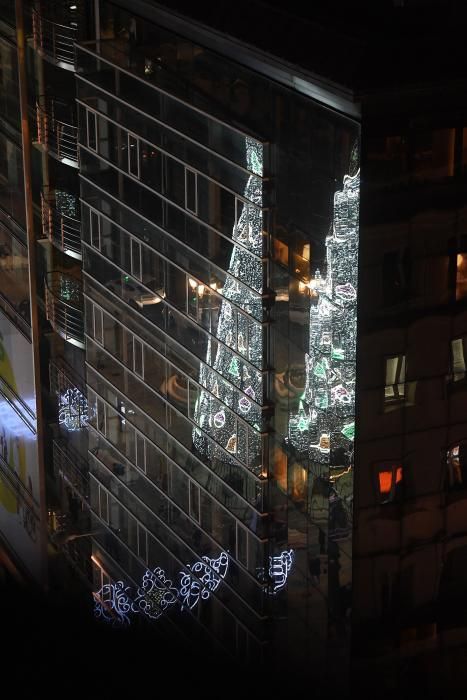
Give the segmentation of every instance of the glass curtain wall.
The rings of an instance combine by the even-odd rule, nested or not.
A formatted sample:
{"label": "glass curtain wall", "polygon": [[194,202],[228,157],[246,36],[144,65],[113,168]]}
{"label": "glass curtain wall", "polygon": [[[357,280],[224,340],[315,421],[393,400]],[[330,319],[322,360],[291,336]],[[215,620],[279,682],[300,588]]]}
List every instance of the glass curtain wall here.
{"label": "glass curtain wall", "polygon": [[[351,531],[359,186],[357,124],[173,33],[132,16],[108,3],[101,3],[102,42],[78,46],[77,63],[89,405],[96,466],[93,481],[96,516],[108,524],[116,539],[130,549],[128,596],[133,610],[140,590],[153,586],[168,592],[152,616],[180,613],[180,620],[196,617],[206,629],[238,655],[252,652],[272,640],[267,620],[274,619],[276,648],[284,650],[291,642],[299,660],[320,652],[329,635],[346,643],[351,583]],[[187,610],[183,592],[186,582],[205,591]],[[114,579],[104,543],[99,545],[99,565]],[[137,511],[135,495],[161,523]],[[142,549],[129,529],[144,532]],[[133,512],[131,529],[120,508]],[[104,595],[117,596],[114,582]]]}

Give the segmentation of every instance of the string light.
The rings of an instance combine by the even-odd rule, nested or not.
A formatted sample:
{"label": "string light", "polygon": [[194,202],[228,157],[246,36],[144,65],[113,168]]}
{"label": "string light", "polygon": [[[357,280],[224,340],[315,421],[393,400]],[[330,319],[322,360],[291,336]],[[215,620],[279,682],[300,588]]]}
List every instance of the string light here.
{"label": "string light", "polygon": [[278,556],[269,557],[269,575],[273,583],[272,593],[277,594],[281,589],[285,587],[294,559],[294,553],[292,549],[281,552]]}
{"label": "string light", "polygon": [[[93,593],[94,601],[94,616],[114,625],[129,625],[131,621],[130,614],[142,614],[154,621],[178,601],[181,605],[181,610],[193,609],[202,600],[207,600],[225,578],[229,567],[229,556],[224,550],[217,558],[205,557],[186,567],[188,571],[179,571],[179,587],[175,586],[160,566],[146,571],[135,593],[122,581],[104,584],[98,592]],[[94,559],[92,560],[100,567],[99,563]]]}
{"label": "string light", "polygon": [[88,420],[88,402],[86,397],[76,388],[69,388],[59,395],[59,411],[58,416],[59,424],[63,425],[69,431],[74,431],[78,430],[86,425]]}
{"label": "string light", "polygon": [[[221,384],[213,371],[201,369],[200,382],[208,391],[201,391],[195,405],[194,418],[197,425],[217,443],[252,469],[259,469],[256,465],[260,461],[260,442],[248,427],[246,440],[238,440],[238,420],[236,416],[241,416],[253,426],[259,424],[261,419],[260,408],[242,394],[247,394],[254,401],[255,397],[262,394],[262,377],[260,371],[252,371],[241,358],[246,359],[254,366],[261,370],[263,361],[263,346],[261,325],[254,319],[262,319],[262,302],[259,295],[250,290],[262,291],[263,273],[261,260],[248,252],[261,256],[263,244],[262,198],[262,180],[251,174],[245,187],[244,196],[250,202],[237,202],[237,212],[241,210],[233,230],[232,239],[234,243],[242,243],[234,246],[222,292],[223,296],[219,312],[216,335],[219,340],[216,349],[209,342],[206,361],[209,366],[213,354],[212,367],[228,381]],[[255,173],[263,172],[263,146],[257,142],[246,138],[246,158],[248,170]],[[215,448],[200,430],[194,429],[193,438],[196,449],[208,458],[214,457]],[[221,414],[218,402],[215,396],[232,410]],[[240,313],[230,301],[244,309],[246,313]],[[240,390],[235,393],[231,385]],[[243,282],[247,287],[241,286],[238,282]],[[223,453],[222,459],[227,459]]]}
{"label": "string light", "polygon": [[[288,577],[293,565],[294,559],[294,550],[292,549],[282,551],[279,555],[269,556],[269,567],[268,569],[269,585],[266,590],[270,595],[275,595],[285,587]],[[257,571],[257,578],[261,581],[265,581],[265,573],[264,568],[259,568]]]}
{"label": "string light", "polygon": [[94,614],[96,618],[105,620],[115,626],[122,625],[129,625],[130,621],[129,614],[132,608],[132,603],[129,596],[130,588],[125,585],[123,581],[118,581],[115,583],[104,584],[98,592],[93,594],[95,602],[94,610]]}

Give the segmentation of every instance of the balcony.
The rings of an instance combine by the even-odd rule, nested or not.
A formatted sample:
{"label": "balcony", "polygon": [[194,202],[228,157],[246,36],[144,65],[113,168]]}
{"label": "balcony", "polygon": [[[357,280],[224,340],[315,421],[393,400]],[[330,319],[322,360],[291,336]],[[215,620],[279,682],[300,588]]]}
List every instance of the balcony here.
{"label": "balcony", "polygon": [[69,442],[63,439],[57,439],[53,441],[53,457],[54,473],[58,482],[63,482],[71,489],[84,505],[88,506],[90,496],[89,473],[87,461],[72,447]]}
{"label": "balcony", "polygon": [[41,194],[42,228],[44,236],[48,238],[52,244],[71,257],[80,260],[82,259],[81,246],[81,234],[79,210],[79,200],[77,196],[58,189],[53,190],[46,188]]}
{"label": "balcony", "polygon": [[[77,4],[72,3],[54,2],[48,1],[47,5],[43,2],[39,8],[32,11],[33,44],[36,51],[44,58],[55,65],[69,71],[74,71],[75,50],[74,46],[79,37],[79,31],[82,21]],[[45,15],[53,16],[53,20]]]}
{"label": "balcony", "polygon": [[81,284],[79,280],[57,270],[48,273],[45,278],[45,291],[46,313],[47,318],[56,332],[68,342],[84,350],[83,302]]}
{"label": "balcony", "polygon": [[75,124],[76,118],[74,107],[61,99],[42,96],[36,104],[36,126],[37,132],[36,136],[37,142],[53,157],[63,163],[78,169],[78,128]]}

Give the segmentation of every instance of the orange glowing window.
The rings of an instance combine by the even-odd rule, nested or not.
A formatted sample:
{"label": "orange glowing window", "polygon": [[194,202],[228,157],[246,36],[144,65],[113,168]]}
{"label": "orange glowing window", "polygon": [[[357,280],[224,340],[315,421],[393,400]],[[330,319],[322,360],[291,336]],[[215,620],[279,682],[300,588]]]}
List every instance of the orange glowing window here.
{"label": "orange glowing window", "polygon": [[396,486],[402,482],[403,478],[403,467],[398,464],[389,464],[378,465],[378,473],[377,471],[378,482],[379,498],[382,503],[394,501],[396,493]]}
{"label": "orange glowing window", "polygon": [[390,493],[392,486],[392,482],[393,476],[392,471],[383,471],[379,473],[379,489],[381,495],[385,495]]}

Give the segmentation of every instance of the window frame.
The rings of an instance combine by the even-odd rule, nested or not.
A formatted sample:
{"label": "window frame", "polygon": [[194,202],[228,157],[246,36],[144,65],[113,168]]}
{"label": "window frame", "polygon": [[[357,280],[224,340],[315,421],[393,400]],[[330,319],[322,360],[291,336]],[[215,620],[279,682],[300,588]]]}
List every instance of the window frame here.
{"label": "window frame", "polygon": [[[373,469],[376,497],[379,505],[385,505],[391,503],[396,503],[400,501],[401,495],[401,487],[397,491],[397,486],[400,482],[403,488],[404,482],[404,474],[406,470],[406,466],[402,459],[386,459],[373,463]],[[380,474],[391,472],[391,483],[388,491],[382,491]],[[398,477],[400,473],[400,479]]]}
{"label": "window frame", "polygon": [[[92,151],[96,153],[98,152],[98,114],[92,110],[86,108],[86,144],[88,148]],[[90,137],[91,130],[95,131],[94,132],[94,147],[92,144]],[[90,118],[91,114],[94,121],[94,129],[90,125]]]}
{"label": "window frame", "polygon": [[[190,212],[196,216],[198,215],[198,172],[189,167],[185,165],[185,209]],[[194,182],[194,201],[195,205],[193,209],[189,205],[189,190],[188,183],[189,179],[189,175],[193,176]]]}
{"label": "window frame", "polygon": [[[385,356],[385,362],[384,366],[385,374],[384,397],[384,403],[387,404],[405,402],[407,391],[407,357],[405,353]],[[388,383],[388,365],[391,360],[398,360],[394,374],[394,382]],[[388,389],[392,389],[392,395],[388,394]]]}
{"label": "window frame", "polygon": [[[139,180],[141,179],[140,156],[140,139],[135,135],[127,131],[127,147],[128,153],[127,172],[132,176]],[[132,154],[134,153],[133,148],[131,141],[135,141],[136,151],[135,159],[136,167],[136,173],[132,168]]]}

